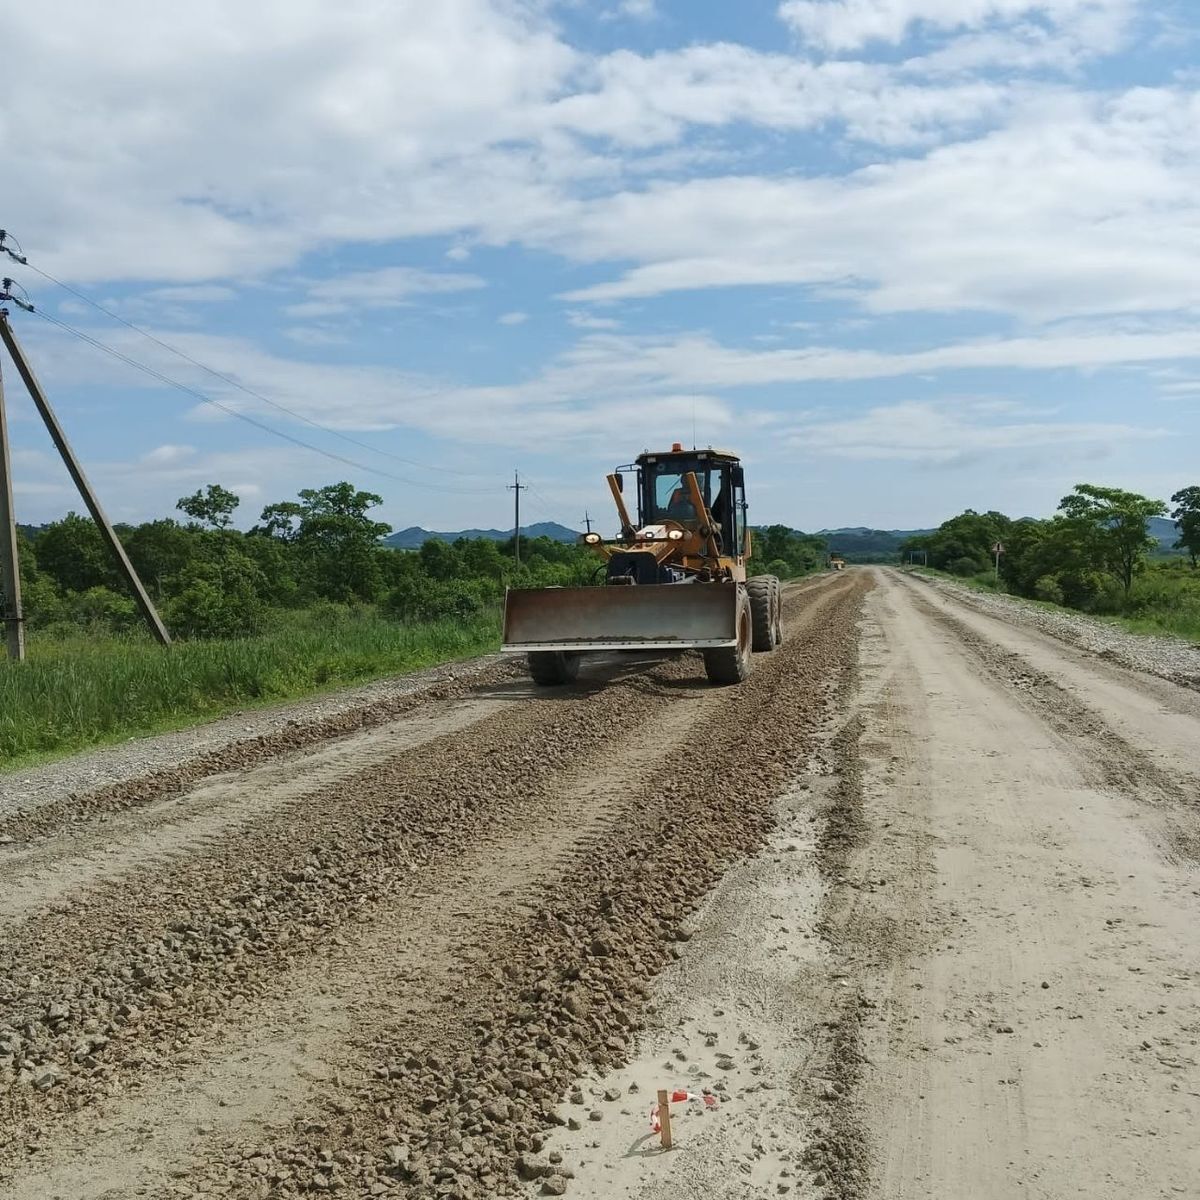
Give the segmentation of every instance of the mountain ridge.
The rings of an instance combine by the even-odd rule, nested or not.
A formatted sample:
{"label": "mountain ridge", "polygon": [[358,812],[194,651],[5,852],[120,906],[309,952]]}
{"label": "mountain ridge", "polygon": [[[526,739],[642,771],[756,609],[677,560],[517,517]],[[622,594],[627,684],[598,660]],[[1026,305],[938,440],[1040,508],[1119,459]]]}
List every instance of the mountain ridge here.
{"label": "mountain ridge", "polygon": [[[454,542],[460,538],[473,539],[488,539],[496,541],[507,541],[513,537],[513,529],[470,529],[458,531],[433,531],[416,526],[394,532],[381,540],[382,544],[397,549],[419,549],[424,542],[431,540]],[[572,543],[578,540],[580,533],[556,522],[540,522],[521,527],[522,537],[548,537],[561,542]]]}

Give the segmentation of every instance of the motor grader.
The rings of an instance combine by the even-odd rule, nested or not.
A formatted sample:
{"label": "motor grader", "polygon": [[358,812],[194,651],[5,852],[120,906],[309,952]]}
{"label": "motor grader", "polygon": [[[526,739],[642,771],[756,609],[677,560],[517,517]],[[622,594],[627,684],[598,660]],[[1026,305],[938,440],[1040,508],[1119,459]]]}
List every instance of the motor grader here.
{"label": "motor grader", "polygon": [[[617,537],[609,540],[592,531],[580,539],[602,559],[599,586],[507,590],[502,651],[526,654],[532,680],[541,685],[564,684],[576,679],[583,654],[700,650],[708,679],[718,685],[737,684],[748,676],[752,651],[767,652],[782,643],[781,586],[777,576],[747,574],[752,538],[746,520],[743,467],[735,454],[714,449],[686,450],[676,442],[669,452],[643,452],[631,466],[619,467],[607,477],[621,527]],[[625,500],[625,479],[633,474],[636,520]]]}

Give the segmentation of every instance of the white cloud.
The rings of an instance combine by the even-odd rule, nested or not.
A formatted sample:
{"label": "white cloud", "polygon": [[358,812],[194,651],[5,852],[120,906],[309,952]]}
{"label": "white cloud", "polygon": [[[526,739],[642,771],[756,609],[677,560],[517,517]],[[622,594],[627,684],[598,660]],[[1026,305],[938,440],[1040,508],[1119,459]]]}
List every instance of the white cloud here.
{"label": "white cloud", "polygon": [[1051,448],[1110,449],[1135,441],[1161,439],[1169,431],[1137,425],[1081,421],[998,420],[995,410],[975,405],[908,401],[895,404],[877,406],[849,419],[815,419],[796,425],[785,435],[794,451],[813,457],[837,457],[857,461],[899,460],[946,467],[978,462],[1006,451],[1026,454]]}
{"label": "white cloud", "polygon": [[724,177],[665,184],[595,200],[577,218],[568,252],[597,262],[620,255],[640,263],[621,278],[571,292],[569,300],[612,300],[739,284],[804,284],[858,298],[873,312],[987,310],[1033,319],[1094,313],[1172,310],[1200,306],[1200,95],[1174,89],[1136,89],[1104,100],[1064,95],[985,137],[937,148],[926,156],[867,167],[841,179]]}
{"label": "white cloud", "polygon": [[832,125],[843,125],[850,136],[883,145],[904,145],[944,139],[951,130],[968,128],[1003,111],[1009,103],[1009,89],[987,81],[946,82],[933,87],[904,76],[892,66],[859,62],[812,63],[784,54],[767,54],[725,42],[645,55],[620,50],[590,63],[585,75],[586,85],[548,106],[546,120],[574,132],[611,139],[619,145],[644,149],[677,142],[689,126],[724,127],[740,121],[778,130],[810,130]]}
{"label": "white cloud", "polygon": [[1129,18],[1134,0],[787,0],[779,6],[779,16],[807,41],[830,51],[857,50],[872,41],[899,43],[914,32],[939,33],[979,30],[995,24],[1044,23],[1052,27],[1084,29],[1100,34],[1119,30]]}
{"label": "white cloud", "polygon": [[0,151],[22,157],[23,187],[11,196],[5,218],[38,264],[75,280],[137,278],[177,281],[246,276],[291,263],[303,252],[331,241],[390,237],[469,224],[489,207],[502,214],[514,203],[541,208],[523,156],[487,150],[528,136],[529,112],[560,91],[578,56],[527,6],[464,0],[326,3],[322,0],[202,0],[186,8],[116,0],[100,9],[88,0],[62,0],[10,13],[5,28],[6,97]]}
{"label": "white cloud", "polygon": [[529,314],[521,311],[512,311],[503,314],[498,319],[499,324],[507,326],[516,326],[524,323],[529,320]]}
{"label": "white cloud", "polygon": [[[684,145],[689,131],[748,122],[772,131],[843,128],[854,138],[891,145],[936,143],[1008,111],[1012,88],[971,78],[930,84],[896,65],[840,62],[818,64],[722,42],[645,55],[624,51],[589,56],[569,46],[542,6],[489,0],[399,0],[382,6],[370,0],[265,0],[251,7],[231,0],[201,0],[183,16],[133,0],[114,0],[101,11],[85,0],[61,0],[53,6],[25,6],[6,24],[6,122],[0,125],[0,151],[21,160],[23,187],[9,198],[6,219],[39,265],[76,281],[134,279],[175,282],[254,277],[291,264],[316,247],[438,234],[495,244],[540,242],[543,229],[569,229],[580,192],[606,191],[641,170],[675,174],[715,155],[711,147]],[[448,252],[456,262],[469,251],[461,242]]]}
{"label": "white cloud", "polygon": [[457,273],[436,273],[408,267],[389,267],[376,270],[348,273],[310,282],[307,291],[309,300],[284,308],[288,315],[298,317],[318,316],[349,311],[353,309],[380,309],[406,306],[416,295],[443,295],[483,288],[487,283],[476,275]]}
{"label": "white cloud", "polygon": [[163,444],[142,455],[140,461],[145,466],[166,466],[183,462],[194,456],[196,452],[194,447],[187,445]]}
{"label": "white cloud", "polygon": [[612,331],[620,328],[621,322],[615,318],[599,316],[589,312],[580,310],[568,310],[566,315],[568,323],[574,327],[583,329]]}

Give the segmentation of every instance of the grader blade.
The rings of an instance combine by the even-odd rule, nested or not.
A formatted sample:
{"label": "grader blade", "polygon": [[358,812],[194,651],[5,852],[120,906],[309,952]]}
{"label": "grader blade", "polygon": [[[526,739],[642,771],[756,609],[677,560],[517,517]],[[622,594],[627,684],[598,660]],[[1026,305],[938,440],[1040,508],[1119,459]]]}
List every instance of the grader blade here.
{"label": "grader blade", "polygon": [[736,645],[738,589],[733,583],[676,584],[528,589],[510,589],[506,594],[502,652],[518,653],[545,651],[633,651],[724,648]]}

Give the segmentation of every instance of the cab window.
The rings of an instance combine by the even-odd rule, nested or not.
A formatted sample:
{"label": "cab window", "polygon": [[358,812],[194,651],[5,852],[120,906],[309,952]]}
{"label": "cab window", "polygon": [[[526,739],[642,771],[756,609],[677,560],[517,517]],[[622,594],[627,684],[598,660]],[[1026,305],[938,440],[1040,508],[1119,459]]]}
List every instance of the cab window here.
{"label": "cab window", "polygon": [[690,471],[695,471],[701,494],[706,504],[710,503],[708,473],[706,468],[697,463],[665,463],[658,466],[651,479],[651,493],[649,498],[653,509],[650,519],[657,520],[695,521],[697,517],[684,477]]}

